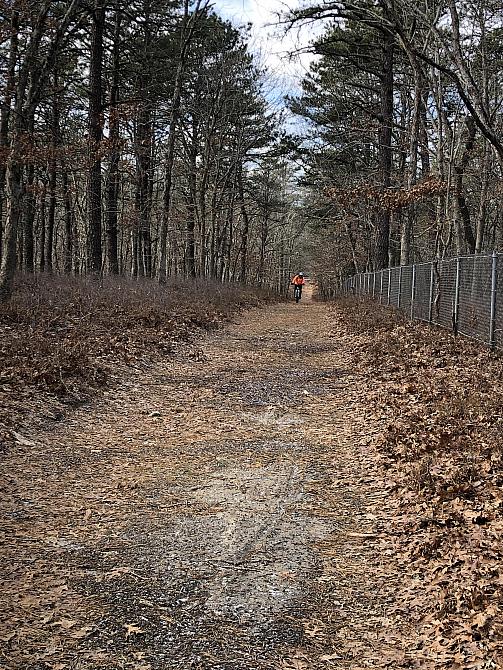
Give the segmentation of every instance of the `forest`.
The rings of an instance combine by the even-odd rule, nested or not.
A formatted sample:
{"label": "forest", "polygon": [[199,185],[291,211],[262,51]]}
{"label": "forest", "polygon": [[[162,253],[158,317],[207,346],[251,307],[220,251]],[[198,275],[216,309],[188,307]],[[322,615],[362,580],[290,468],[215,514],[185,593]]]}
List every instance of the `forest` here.
{"label": "forest", "polygon": [[279,148],[279,113],[271,109],[262,92],[265,76],[247,47],[247,31],[219,18],[207,2],[142,0],[138,2],[74,2],[17,0],[2,2],[0,25],[0,83],[2,90],[0,145],[1,297],[9,297],[16,268],[25,272],[155,277],[161,282],[172,276],[251,282],[280,289],[294,261],[297,241],[302,232],[288,164]]}
{"label": "forest", "polygon": [[[7,670],[399,670],[496,670],[503,667],[503,375],[502,262],[503,250],[503,12],[499,0],[206,0],[0,0],[0,668]],[[259,32],[266,47],[301,65],[283,95],[281,58],[265,59],[256,45]],[[270,25],[248,23],[252,11],[270,17]]]}
{"label": "forest", "polygon": [[[9,297],[16,269],[26,272],[154,277],[161,282],[171,276],[249,282],[281,291],[300,262],[331,283],[359,271],[501,248],[503,27],[499,0],[445,0],[412,4],[401,0],[311,3],[280,16],[278,30],[323,27],[303,49],[313,54],[310,69],[280,110],[266,93],[268,74],[250,48],[250,26],[232,26],[206,0],[110,2],[3,0],[0,22],[0,84],[2,90],[0,152],[0,297]],[[294,121],[285,127],[285,113]]]}
{"label": "forest", "polygon": [[310,133],[295,140],[306,164],[303,181],[311,195],[311,224],[324,242],[318,249],[316,267],[332,273],[331,282],[354,273],[447,257],[501,250],[503,225],[501,216],[503,139],[503,25],[500,1],[456,0],[412,3],[399,0],[321,3],[291,13],[289,25],[325,21],[325,32],[312,45],[318,56],[302,83],[302,95],[289,99],[291,110],[305,119]]}

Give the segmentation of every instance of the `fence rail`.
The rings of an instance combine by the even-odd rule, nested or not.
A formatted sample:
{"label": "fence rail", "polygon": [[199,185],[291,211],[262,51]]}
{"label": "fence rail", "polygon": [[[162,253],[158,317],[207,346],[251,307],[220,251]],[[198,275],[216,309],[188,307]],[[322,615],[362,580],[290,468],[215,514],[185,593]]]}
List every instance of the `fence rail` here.
{"label": "fence rail", "polygon": [[379,271],[359,274],[345,280],[342,285],[342,293],[370,296],[381,304],[393,306],[409,314],[411,319],[427,322],[450,329],[456,334],[462,334],[477,339],[493,348],[503,348],[503,255],[495,252],[491,255],[477,255],[460,257],[407,266],[393,267]]}

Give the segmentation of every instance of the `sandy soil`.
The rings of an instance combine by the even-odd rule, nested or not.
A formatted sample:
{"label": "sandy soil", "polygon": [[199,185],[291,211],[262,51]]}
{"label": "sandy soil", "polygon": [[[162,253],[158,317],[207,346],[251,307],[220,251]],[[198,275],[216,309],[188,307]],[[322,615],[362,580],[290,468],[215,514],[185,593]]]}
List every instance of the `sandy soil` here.
{"label": "sandy soil", "polygon": [[1,528],[4,539],[1,608],[5,614],[0,635],[0,668],[17,670],[119,668],[142,670],[282,668],[286,670],[374,667],[386,656],[393,641],[379,639],[388,605],[381,579],[387,565],[377,550],[380,502],[384,495],[368,466],[364,448],[380,425],[366,414],[361,380],[346,346],[341,345],[341,328],[332,310],[309,299],[308,291],[299,305],[292,303],[249,312],[235,323],[153,368],[140,368],[101,401],[75,411],[69,419],[22,439],[1,463],[5,514]]}

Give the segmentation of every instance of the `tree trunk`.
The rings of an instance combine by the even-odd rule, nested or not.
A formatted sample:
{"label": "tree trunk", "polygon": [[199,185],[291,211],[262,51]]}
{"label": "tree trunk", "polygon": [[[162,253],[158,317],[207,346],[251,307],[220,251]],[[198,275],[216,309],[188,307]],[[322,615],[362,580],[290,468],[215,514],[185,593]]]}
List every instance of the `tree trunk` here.
{"label": "tree trunk", "polygon": [[187,207],[186,240],[186,268],[187,276],[191,278],[196,278],[195,239],[195,234],[197,199],[197,163],[198,134],[196,124],[194,121],[192,128],[190,143],[188,147],[189,168],[189,191]]}
{"label": "tree trunk", "polygon": [[[406,187],[410,190],[417,180],[417,165],[419,142],[420,114],[422,95],[422,84],[419,75],[415,71],[414,103],[411,122],[409,148],[409,165],[406,183]],[[400,256],[400,265],[408,265],[410,261],[413,230],[416,214],[416,209],[415,205],[410,205],[402,218]]]}
{"label": "tree trunk", "polygon": [[[391,184],[392,156],[393,100],[394,70],[394,36],[386,30],[383,34],[383,50],[382,73],[380,83],[381,111],[381,123],[379,131],[379,161],[381,186],[383,190],[389,188]],[[379,270],[388,266],[389,249],[390,217],[389,211],[383,211],[378,215],[376,237],[375,268]]]}
{"label": "tree trunk", "polygon": [[46,260],[45,256],[46,250],[46,185],[44,181],[40,194],[39,217],[39,248],[39,269],[41,273],[45,272],[46,266]]}
{"label": "tree trunk", "polygon": [[489,188],[490,164],[490,153],[487,141],[484,141],[484,152],[482,162],[482,182],[480,192],[480,197],[476,228],[476,234],[475,253],[481,253],[483,248],[486,224],[487,210],[487,199]]}
{"label": "tree trunk", "polygon": [[118,219],[119,175],[120,147],[120,125],[118,104],[119,100],[119,86],[121,13],[116,2],[114,36],[112,62],[112,79],[110,92],[109,135],[111,150],[109,162],[106,214],[106,250],[109,272],[114,275],[119,274],[118,251],[118,237],[117,233]]}
{"label": "tree trunk", "polygon": [[[6,71],[6,76],[5,91],[0,108],[0,150],[5,149],[9,143],[9,124],[11,113],[11,106],[15,89],[15,83],[16,63],[18,54],[19,34],[19,13],[13,9],[11,18],[10,35],[10,43],[8,61]],[[3,254],[3,242],[2,229],[3,209],[6,181],[6,168],[3,162],[0,165],[0,262]]]}
{"label": "tree trunk", "polygon": [[24,231],[23,241],[24,247],[23,251],[25,272],[33,273],[35,268],[34,249],[34,226],[36,211],[36,196],[34,187],[35,177],[35,168],[33,164],[29,164],[27,171],[27,176],[25,188],[24,219],[23,227]]}
{"label": "tree trunk", "polygon": [[51,156],[49,162],[49,201],[46,246],[46,270],[51,273],[53,269],[53,255],[56,203],[57,175],[57,169],[56,152],[59,141],[59,115],[58,92],[58,81],[57,74],[55,71],[53,83],[54,89],[51,122]]}
{"label": "tree trunk", "polygon": [[73,246],[73,211],[69,187],[68,173],[66,169],[63,168],[61,177],[62,179],[63,197],[64,203],[64,252],[63,269],[66,274],[71,274],[72,270]]}
{"label": "tree trunk", "polygon": [[88,269],[91,274],[98,275],[102,272],[102,242],[101,238],[102,220],[102,164],[100,153],[103,127],[102,114],[103,110],[102,101],[102,78],[104,47],[105,8],[98,3],[94,10],[92,20],[90,66],[89,84],[88,139],[88,156],[89,162],[87,192],[88,210]]}
{"label": "tree trunk", "polygon": [[157,275],[160,282],[164,281],[166,277],[166,250],[167,234],[171,213],[172,184],[175,149],[176,132],[178,120],[181,96],[183,75],[184,71],[184,61],[180,60],[175,79],[175,86],[169,125],[168,144],[166,154],[164,170],[164,180],[163,203],[162,216],[159,237],[159,249]]}
{"label": "tree trunk", "polygon": [[22,179],[23,171],[19,162],[11,161],[7,168],[6,180],[7,192],[7,200],[5,232],[5,242],[0,270],[0,303],[7,301],[11,294],[13,281],[16,269],[16,250],[17,232],[21,215],[22,201]]}
{"label": "tree trunk", "polygon": [[242,231],[241,248],[241,255],[240,280],[243,284],[246,280],[247,272],[248,239],[249,233],[249,218],[244,196],[244,187],[243,182],[242,165],[238,170],[238,191],[240,211],[243,225]]}
{"label": "tree trunk", "polygon": [[476,127],[472,117],[467,117],[465,121],[467,130],[467,135],[462,155],[460,160],[454,164],[454,190],[456,221],[456,229],[457,251],[458,255],[464,252],[461,241],[464,240],[467,245],[470,254],[475,254],[476,242],[471,223],[470,212],[466,200],[463,185],[464,174],[470,158],[471,153],[473,149],[476,133]]}
{"label": "tree trunk", "polygon": [[[135,141],[136,161],[136,190],[135,197],[137,234],[138,240],[138,274],[149,277],[150,273],[151,244],[150,237],[151,202],[152,162],[153,125],[151,119],[151,110],[147,101],[142,101],[136,125]],[[146,97],[149,93],[143,89],[140,94]]]}

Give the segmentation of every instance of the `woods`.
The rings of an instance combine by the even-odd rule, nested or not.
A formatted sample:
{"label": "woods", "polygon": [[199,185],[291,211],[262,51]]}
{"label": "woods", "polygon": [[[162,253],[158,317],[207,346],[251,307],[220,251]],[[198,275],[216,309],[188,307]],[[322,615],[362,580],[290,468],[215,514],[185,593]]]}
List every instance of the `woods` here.
{"label": "woods", "polygon": [[382,0],[317,4],[290,13],[289,26],[324,22],[324,33],[312,44],[316,58],[302,84],[302,94],[290,97],[290,110],[307,121],[309,132],[303,140],[304,180],[311,193],[311,201],[316,214],[313,224],[322,250],[316,266],[329,282],[351,274],[390,266],[502,248],[501,194],[502,176],[502,78],[503,30],[500,2],[463,0],[429,3]]}
{"label": "woods", "polygon": [[[502,669],[503,347],[503,18],[500,0],[292,0],[289,9],[279,0],[0,0],[0,603],[0,667],[11,670],[183,670],[347,670],[351,668]],[[281,57],[295,59],[293,33],[301,37],[295,82]],[[291,278],[300,272],[307,281],[302,301],[292,297]]]}
{"label": "woods", "polygon": [[266,76],[249,50],[247,29],[235,27],[218,16],[204,0],[165,3],[159,0],[74,2],[48,1],[41,4],[18,0],[2,3],[0,15],[1,160],[0,185],[1,258],[0,295],[3,302],[10,297],[15,270],[97,276],[112,274],[157,278],[161,282],[173,276],[254,282],[280,290],[295,261],[303,224],[292,214],[292,173],[281,150],[278,113],[272,109],[262,92]]}
{"label": "woods", "polygon": [[162,283],[173,276],[257,283],[283,291],[290,273],[306,260],[325,286],[357,272],[500,248],[502,243],[501,192],[503,156],[502,131],[502,23],[498,0],[459,0],[411,5],[403,0],[323,3],[292,10],[280,20],[289,30],[303,25],[323,27],[307,48],[314,54],[308,74],[286,99],[292,121],[285,127],[283,114],[265,92],[269,75],[250,48],[250,27],[238,27],[223,19],[205,0],[164,2],[154,0],[33,3],[19,0],[3,3],[0,22],[1,151],[0,188],[1,256],[0,297],[9,299],[15,271],[151,277]]}

